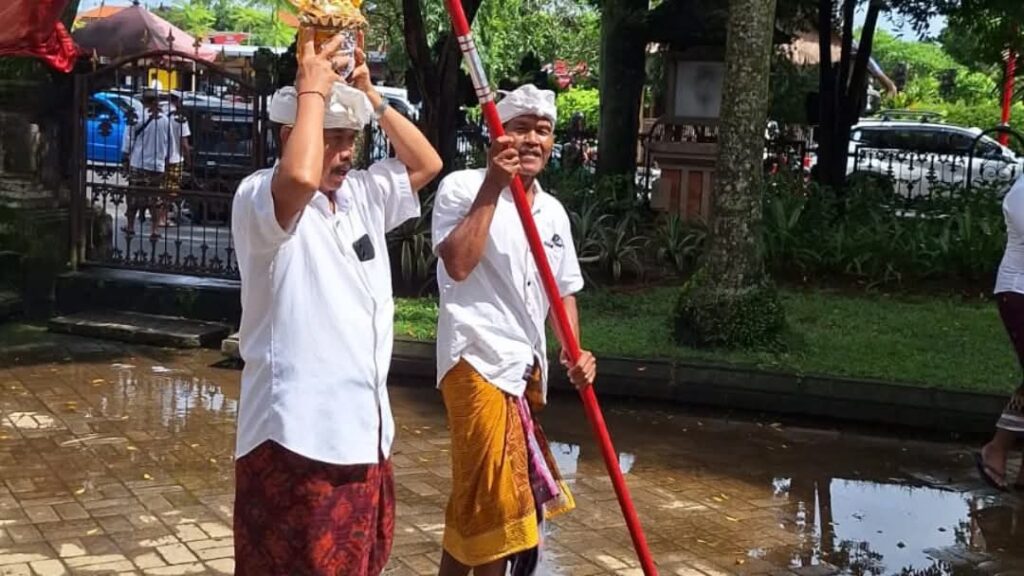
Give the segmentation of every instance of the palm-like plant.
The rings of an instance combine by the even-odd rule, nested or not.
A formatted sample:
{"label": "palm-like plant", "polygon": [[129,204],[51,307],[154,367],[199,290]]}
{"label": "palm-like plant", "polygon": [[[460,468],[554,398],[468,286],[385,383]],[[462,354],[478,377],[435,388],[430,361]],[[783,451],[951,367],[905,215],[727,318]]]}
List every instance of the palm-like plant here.
{"label": "palm-like plant", "polygon": [[654,237],[651,241],[651,247],[656,249],[657,260],[672,267],[678,273],[683,274],[701,251],[706,235],[706,230],[703,224],[691,225],[686,223],[678,215],[674,214],[665,220],[657,229]]}
{"label": "palm-like plant", "polygon": [[388,247],[392,260],[398,262],[398,269],[402,284],[408,287],[417,287],[416,292],[422,293],[435,279],[437,258],[433,251],[431,237],[431,218],[433,199],[433,193],[424,200],[420,218],[404,224],[388,235]]}

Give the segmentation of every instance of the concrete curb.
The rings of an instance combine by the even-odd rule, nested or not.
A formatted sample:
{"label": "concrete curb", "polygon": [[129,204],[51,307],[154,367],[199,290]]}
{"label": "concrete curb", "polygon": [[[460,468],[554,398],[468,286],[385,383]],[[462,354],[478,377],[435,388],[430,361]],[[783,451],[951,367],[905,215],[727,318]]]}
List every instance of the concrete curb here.
{"label": "concrete curb", "polygon": [[173,317],[152,315],[126,311],[99,310],[52,318],[48,323],[49,331],[93,338],[116,340],[132,343],[175,348],[189,348],[212,347],[218,345],[231,331],[230,326],[220,323],[199,321]]}
{"label": "concrete curb", "polygon": [[[627,398],[781,414],[967,434],[991,433],[996,420],[1009,396],[951,391],[878,381],[776,372],[744,367],[695,362],[631,359],[602,357],[599,393],[602,397]],[[397,376],[435,379],[436,375],[435,343],[396,338],[391,373]],[[552,374],[552,388],[569,390],[568,382],[559,370]]]}

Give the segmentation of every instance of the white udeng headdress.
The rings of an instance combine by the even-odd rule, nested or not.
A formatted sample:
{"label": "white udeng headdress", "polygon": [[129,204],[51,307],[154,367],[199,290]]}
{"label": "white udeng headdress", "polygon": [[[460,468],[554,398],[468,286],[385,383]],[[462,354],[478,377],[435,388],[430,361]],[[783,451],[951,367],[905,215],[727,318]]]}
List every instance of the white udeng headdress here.
{"label": "white udeng headdress", "polygon": [[497,110],[501,121],[504,125],[515,118],[526,115],[531,115],[548,119],[552,124],[556,124],[557,114],[555,92],[548,90],[542,90],[531,84],[526,84],[506,94],[497,104]]}
{"label": "white udeng headdress", "polygon": [[[342,129],[361,130],[369,121],[372,114],[372,107],[366,95],[357,89],[339,82],[333,85],[325,112],[324,123],[324,129]],[[298,97],[295,88],[291,86],[287,86],[278,90],[272,97],[269,107],[269,118],[272,122],[288,125],[294,125],[296,118]]]}

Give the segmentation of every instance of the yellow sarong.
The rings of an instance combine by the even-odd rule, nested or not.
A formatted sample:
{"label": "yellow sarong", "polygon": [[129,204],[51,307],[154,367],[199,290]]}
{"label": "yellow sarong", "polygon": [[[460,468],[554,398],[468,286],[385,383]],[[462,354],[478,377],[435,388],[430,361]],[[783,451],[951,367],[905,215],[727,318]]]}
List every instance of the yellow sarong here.
{"label": "yellow sarong", "polygon": [[453,479],[452,493],[447,508],[443,547],[454,559],[467,566],[480,566],[537,547],[539,543],[539,528],[534,498],[531,490],[526,439],[515,399],[485,380],[466,360],[462,360],[442,378],[441,389],[449,420]]}

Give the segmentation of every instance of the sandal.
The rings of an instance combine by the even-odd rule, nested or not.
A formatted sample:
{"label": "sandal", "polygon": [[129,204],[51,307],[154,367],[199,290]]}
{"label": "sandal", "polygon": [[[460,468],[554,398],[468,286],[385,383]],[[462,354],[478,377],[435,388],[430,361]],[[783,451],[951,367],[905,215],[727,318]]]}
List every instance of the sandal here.
{"label": "sandal", "polygon": [[1000,484],[996,478],[998,477],[995,473],[996,471],[991,467],[984,463],[984,459],[980,452],[974,452],[974,457],[977,470],[983,482],[992,488],[1002,492],[1007,492],[1008,490],[1005,484]]}

